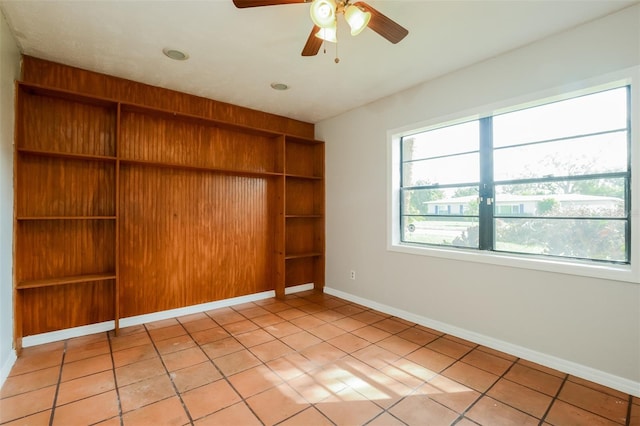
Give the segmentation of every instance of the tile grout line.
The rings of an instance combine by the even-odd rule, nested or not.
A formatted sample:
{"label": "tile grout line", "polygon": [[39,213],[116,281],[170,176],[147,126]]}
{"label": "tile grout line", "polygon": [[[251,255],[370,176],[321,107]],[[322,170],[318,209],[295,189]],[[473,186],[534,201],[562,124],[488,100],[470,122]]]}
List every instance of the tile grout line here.
{"label": "tile grout line", "polygon": [[[405,425],[410,426],[407,423],[397,417],[390,412],[386,409],[383,409],[383,411],[362,425],[365,426],[370,424],[383,415],[386,414],[392,417],[399,422]],[[396,404],[391,405],[395,407]]]}
{"label": "tile grout line", "polygon": [[[419,347],[411,351],[404,355],[401,355],[391,351],[390,352],[400,357],[400,359],[406,359],[406,355],[407,356],[417,351],[422,348],[426,348],[426,345],[430,343],[444,338],[446,334],[439,335],[434,339],[426,344],[420,345],[417,343],[404,338],[398,335],[410,329],[414,328],[419,330],[416,323],[396,332],[392,332],[375,326],[375,324],[388,320],[392,320],[398,322],[403,323],[403,322],[395,320],[396,317],[391,316],[380,320],[369,323],[362,327],[351,331],[356,331],[367,326],[371,326],[390,334],[391,335],[382,340],[388,339],[390,337],[394,336],[415,344]],[[390,406],[386,408],[383,407],[374,402],[373,403],[384,410],[372,419],[371,419],[366,423],[369,423],[374,420],[378,417],[385,413],[390,415],[403,423],[407,424],[395,416],[389,410],[398,405],[420,387],[429,382],[424,380],[423,384],[419,384],[414,388],[410,388],[412,392],[408,395],[404,396]],[[463,357],[470,352],[480,345],[475,345],[477,346],[472,347],[459,358],[454,360],[451,364],[449,364],[440,371],[443,371],[451,366],[457,362]],[[428,399],[448,409],[450,408],[430,398]],[[370,342],[369,346],[373,345],[377,345],[378,342],[374,343]],[[368,309],[362,312],[375,311],[372,309]],[[348,318],[359,314],[353,314],[352,316],[344,316]],[[346,332],[353,335],[359,337],[351,332]],[[351,354],[347,354],[347,356],[351,356]],[[448,356],[446,353],[442,355]],[[436,352],[441,353],[441,352],[433,350]],[[436,373],[437,376],[441,373]],[[370,365],[364,361],[365,364]],[[432,334],[434,333],[426,332]],[[417,378],[421,380],[423,379]]]}
{"label": "tile grout line", "polygon": [[[565,372],[566,377],[556,395],[553,399],[548,411],[550,411],[552,405],[558,400],[566,404],[584,411],[602,419],[622,425],[622,424],[615,420],[600,413],[593,411],[589,408],[579,406],[573,403],[559,398],[561,391],[564,387],[566,382],[572,383],[572,384],[577,386],[582,387],[595,392],[602,393],[609,397],[616,397],[606,392],[602,392],[585,385],[570,380],[571,375]],[[630,404],[627,408],[627,414],[625,420],[625,424],[631,421],[628,419],[630,411]],[[632,395],[628,394],[627,396],[632,402]],[[545,416],[549,414],[546,412]]]}
{"label": "tile grout line", "polygon": [[[300,395],[309,405],[310,407],[304,409],[297,413],[293,414],[287,418],[280,421],[278,424],[281,424],[286,421],[294,417],[303,411],[309,408],[313,408],[332,424],[337,425],[334,421],[330,418],[321,410],[317,408],[317,404],[322,402],[330,397],[328,397],[318,402],[311,402],[307,400],[304,396]],[[312,335],[321,340],[320,344],[321,343],[326,343],[343,352],[343,350],[332,344],[327,340],[316,335],[312,333],[310,333]],[[317,369],[321,369],[326,364],[319,365],[314,361],[308,358],[305,355],[301,354],[299,355],[315,365]],[[297,353],[301,352],[284,342],[280,338],[273,336],[277,339]],[[351,334],[353,335],[351,331],[344,330],[343,328],[337,326],[333,326],[339,328],[345,332],[344,334]],[[312,316],[315,318],[317,318],[314,314],[304,311],[308,316]],[[345,352],[345,356],[339,358],[340,360],[344,358],[351,355],[351,354]],[[338,311],[334,311],[345,316],[342,318],[348,318],[351,316],[345,315]],[[331,323],[318,317],[318,319],[323,320],[324,324],[323,325]],[[290,320],[285,320],[285,321],[297,326],[297,325]],[[314,300],[306,304],[317,304]],[[295,306],[293,307],[300,310],[300,306],[304,306],[304,304],[299,306]],[[327,308],[324,310],[336,310],[331,308]],[[304,331],[308,333],[310,331],[300,328]],[[295,388],[294,391],[299,394],[299,393]],[[345,305],[337,306],[339,307],[344,306],[348,303],[345,303]],[[350,387],[349,385],[345,383],[345,386]],[[288,384],[288,380],[284,382]],[[338,320],[334,320],[333,323]],[[379,415],[385,412],[383,411]],[[334,393],[329,390],[332,394]],[[307,300],[309,299],[301,298]],[[322,312],[321,310],[317,312]],[[297,317],[298,319],[302,317]],[[333,337],[338,337],[337,335]],[[278,373],[274,371],[274,373]]]}
{"label": "tile grout line", "polygon": [[[502,379],[506,377],[504,376],[516,365],[520,358],[516,358],[511,364],[485,391],[480,393],[480,394],[459,416],[452,424],[456,424],[463,420],[468,412],[484,397],[489,395],[486,394]],[[528,413],[526,413],[502,401],[498,401],[501,403],[509,407],[514,409],[527,415],[536,418]],[[480,346],[481,345],[477,345],[476,348]],[[460,358],[459,362],[462,362]]]}
{"label": "tile grout line", "polygon": [[[188,335],[193,339],[212,365],[214,366],[221,376],[225,381],[241,399],[243,403],[261,424],[265,426],[265,424],[261,418],[257,414],[247,402],[246,400],[235,387],[231,382],[228,377],[219,367],[215,362],[202,348],[192,336],[188,330],[183,326],[187,332]],[[204,312],[205,315],[226,332],[228,333],[226,329],[211,316],[209,315],[208,312]],[[233,335],[229,333],[229,336],[235,340],[247,350],[248,349],[243,343],[236,339]],[[219,410],[212,413],[206,414],[208,416],[221,411],[229,407],[224,407]],[[229,307],[233,310],[238,313],[240,313],[236,311],[231,307]]]}
{"label": "tile grout line", "polygon": [[[304,396],[299,393],[296,389],[292,388],[292,390],[298,394],[304,400],[309,404],[309,406],[299,411],[292,414],[288,417],[280,421],[275,425],[285,422],[290,419],[296,416],[309,408],[313,408],[334,425],[336,424],[330,419],[320,410],[316,408],[314,403],[310,403]],[[241,315],[245,318],[259,327],[259,329],[264,331],[273,337],[276,340],[280,342],[291,349],[298,354],[299,351],[289,345],[281,340],[281,338],[277,337],[265,330],[264,327],[256,323],[251,319],[242,314],[241,311],[236,310],[232,308],[235,312]],[[288,380],[285,380],[265,362],[256,356],[264,367],[265,367],[282,379],[284,384],[290,387],[292,386],[288,384]],[[238,393],[254,415],[258,418],[260,422],[264,424],[263,420],[259,417],[249,405],[244,397],[237,391],[230,382],[229,383],[234,389]],[[255,356],[249,347],[236,338],[234,335],[230,334],[230,336],[240,343],[243,347]],[[280,316],[276,313],[271,313],[279,317],[285,322],[295,325],[291,320],[287,320]],[[258,395],[272,389],[270,388],[257,393],[252,396]],[[299,354],[310,362],[316,363],[301,354]],[[292,308],[298,309],[298,307],[292,305],[288,305]],[[224,327],[225,326],[218,324],[224,329],[228,332]],[[227,378],[226,375],[223,374],[223,377]],[[304,312],[308,315],[313,315],[308,313]],[[320,368],[323,366],[318,366],[316,367]],[[282,302],[286,304],[286,301]],[[326,342],[323,339],[322,342]],[[212,320],[216,320],[212,318]]]}
{"label": "tile grout line", "polygon": [[[229,380],[222,370],[217,366],[215,362],[202,348],[202,344],[198,343],[189,330],[184,325],[184,323],[179,320],[179,317],[176,317],[177,322],[184,330],[187,336],[191,339],[214,367],[220,373],[221,377],[236,393],[242,400],[245,405],[264,426],[264,422],[260,418],[247,403],[245,398],[241,395]],[[205,311],[203,314],[209,319],[215,323],[217,327],[219,327],[229,334],[228,338],[232,338],[236,341],[246,350],[250,351],[248,347],[238,340],[225,329],[223,325],[219,323]],[[206,417],[223,410],[229,407],[224,407],[211,413],[208,413]],[[201,385],[189,390],[189,391],[203,387],[213,382]],[[213,343],[220,340],[226,339],[227,337],[221,338],[208,343]],[[169,377],[173,385],[173,379],[169,372]],[[174,385],[174,388],[179,395],[181,394]],[[155,348],[155,341],[151,338],[152,342]],[[177,353],[181,351],[177,351],[172,353]],[[162,356],[158,353],[160,357]]]}
{"label": "tile grout line", "polygon": [[109,350],[112,366],[112,370],[114,381],[118,405],[118,414],[121,426],[124,426],[123,413],[121,400],[120,395],[120,388],[118,384],[116,373],[115,360],[114,360],[112,343],[110,333],[108,330],[106,333],[109,346]]}
{"label": "tile grout line", "polygon": [[625,422],[625,426],[630,426],[631,422],[631,418],[633,401],[633,396],[629,394],[628,397],[628,404],[626,418]]}
{"label": "tile grout line", "polygon": [[565,373],[565,376],[555,395],[553,397],[550,404],[549,405],[540,420],[539,425],[542,425],[545,421],[552,408],[558,399],[559,396],[567,381],[568,381],[569,375]]}
{"label": "tile grout line", "polygon": [[[434,371],[435,375],[428,380],[423,380],[423,384],[421,384],[412,389],[411,394],[405,396],[391,406],[385,411],[387,411],[391,409],[399,404],[409,396],[413,394],[417,389],[426,384],[436,376],[441,376],[441,373],[452,366],[458,362],[462,362],[461,360],[469,353],[474,350],[481,346],[477,344],[473,347],[469,347],[468,346],[469,350],[465,352],[457,358],[449,357],[455,360],[444,367],[438,372]],[[437,341],[441,339],[445,339],[446,334],[442,334],[435,339],[425,344],[403,356],[400,358],[406,358],[406,356],[411,354],[417,351],[422,348],[425,348],[446,356],[450,356],[449,355],[436,350],[435,349],[427,348],[427,345],[433,342]],[[463,413],[457,413],[458,417],[451,423],[453,424],[459,422],[464,415],[464,412],[468,411],[482,396],[481,394]],[[454,412],[454,410],[438,401],[435,400],[427,396],[428,399],[441,406]],[[449,379],[457,383],[459,383],[457,380]],[[469,387],[461,383],[460,383],[461,385]],[[394,336],[400,332],[393,334]],[[413,326],[414,328],[417,324]],[[433,370],[427,369],[431,371]],[[423,379],[417,378],[421,380]]]}
{"label": "tile grout line", "polygon": [[[191,425],[193,425],[193,419],[183,399],[181,394],[178,390],[174,382],[171,377],[171,373],[168,369],[157,346],[155,341],[151,335],[148,328],[147,329],[147,324],[144,324],[144,328],[163,367],[168,377],[175,392],[179,399],[184,411],[188,418]],[[185,331],[187,331],[177,319],[176,320],[181,326]],[[155,403],[159,401],[153,402]]]}
{"label": "tile grout line", "polygon": [[[422,345],[403,338],[400,334],[413,328],[417,330],[424,331],[417,328],[419,324],[413,323],[404,329],[394,332],[378,327],[374,325],[387,320],[395,321],[404,324],[404,322],[396,320],[395,318],[401,319],[394,316],[389,316],[382,319],[366,324],[362,327],[351,331],[356,331],[367,326],[371,326],[390,334],[390,335],[381,340],[389,339],[387,338],[394,336],[418,345],[418,347],[404,355],[401,355],[391,351],[390,352],[400,357],[400,359],[406,359],[407,356],[423,348],[426,348],[426,345],[435,341],[445,338],[446,334],[437,335],[435,339]],[[411,393],[401,398],[389,407],[385,408],[374,402],[373,403],[380,407],[383,411],[366,423],[372,422],[378,417],[385,413],[390,415],[401,422],[407,424],[402,420],[398,418],[389,411],[399,404],[424,384],[429,382],[424,380],[423,384],[419,384],[415,388],[411,388]],[[456,359],[450,364],[440,370],[443,371],[459,361],[470,352],[480,346],[476,344],[463,354],[460,358]],[[450,410],[450,408],[430,398],[428,399]],[[369,308],[359,313],[368,312],[378,313],[374,310]],[[360,313],[350,315],[346,315],[345,318],[350,318]],[[448,356],[447,354],[431,349],[435,352]],[[375,343],[370,342],[369,346],[379,343],[379,341]],[[360,337],[350,331],[349,333],[357,337]],[[434,334],[427,331],[425,333]],[[370,365],[364,361],[366,365]],[[352,354],[346,354],[349,356]],[[436,373],[438,376],[440,373]]]}
{"label": "tile grout line", "polygon": [[[543,371],[521,363],[524,360],[520,358],[510,359],[504,358],[494,353],[486,352],[481,349],[482,345],[475,344],[474,346],[470,346],[464,345],[468,350],[456,358],[450,357],[455,360],[443,368],[428,380],[419,379],[422,383],[413,388],[408,387],[410,393],[397,401],[392,405],[386,408],[378,405],[376,401],[371,401],[383,410],[372,418],[362,423],[368,424],[374,421],[378,418],[386,413],[403,424],[406,422],[390,413],[391,409],[414,393],[415,391],[426,383],[428,383],[436,377],[441,376],[444,371],[459,362],[465,365],[471,366],[485,372],[492,373],[489,369],[490,365],[483,363],[479,364],[486,368],[480,367],[462,360],[472,352],[477,350],[489,355],[512,362],[507,369],[483,392],[469,405],[462,411],[458,413],[458,417],[453,420],[451,424],[457,424],[463,420],[467,420],[477,424],[478,423],[464,416],[474,408],[483,397],[488,396],[488,393],[502,380],[517,384],[531,390],[538,392],[537,390],[527,385],[515,382],[505,376],[517,365],[529,368],[546,375],[554,376],[562,379],[560,385],[555,393],[555,397],[542,392],[540,392],[551,399],[543,415],[539,420],[539,425],[543,424],[545,420],[549,415],[554,406],[555,407],[559,400],[573,407],[579,408],[600,418],[607,418],[602,415],[587,409],[575,405],[559,398],[559,395],[562,393],[563,389],[567,389],[567,381],[575,385],[596,391],[588,386],[571,380],[571,376],[563,372],[560,376]],[[398,337],[411,343],[416,344],[418,347],[403,355],[400,355],[391,350],[393,354],[399,357],[398,359],[406,359],[406,357],[423,348],[430,349],[442,355],[449,356],[447,353],[434,349],[429,348],[427,345],[442,339],[460,344],[452,339],[448,339],[449,334],[442,334],[436,330],[430,333],[437,332],[436,338],[424,344],[420,344],[420,339],[414,334],[407,337],[415,336],[415,341],[400,335],[409,330],[420,330],[429,333],[430,331],[428,328],[424,330],[419,328],[417,323],[404,324],[408,326],[401,330],[391,333],[382,328],[379,328],[374,325],[386,320],[402,320],[392,316],[386,316],[382,319],[371,322],[359,321],[364,324],[363,326],[349,331],[334,324],[340,319],[334,319],[328,321],[316,316],[326,324],[333,325],[341,329],[344,334],[364,339],[358,335],[358,331],[369,326],[376,328],[389,334],[385,339],[393,336]],[[322,302],[303,297],[299,298],[307,302],[302,305],[288,305],[292,309],[297,309],[303,311],[306,316],[314,316],[320,312],[334,311],[345,316],[341,318],[348,318],[356,320],[354,317],[360,314],[368,312],[378,313],[373,309],[369,308],[359,312],[344,314],[335,310],[341,308],[348,304],[337,306],[332,308],[323,306]],[[176,385],[173,380],[172,375],[164,361],[159,349],[161,341],[166,339],[157,340],[158,346],[155,340],[151,336],[152,328],[147,328],[146,323],[143,327],[153,346],[155,353],[159,358],[164,368],[165,373],[168,374],[170,380],[171,380],[174,391],[180,400],[191,425],[193,425],[194,421]],[[52,426],[56,412],[57,400],[60,398],[59,393],[61,389],[62,380],[62,375],[64,371],[66,358],[67,352],[70,348],[70,344],[73,339],[66,339],[63,346],[62,355],[53,401],[49,418],[49,425]],[[193,340],[209,361],[218,371],[232,389],[241,399],[244,404],[260,423],[265,424],[250,407],[247,402],[248,398],[244,398],[231,383],[228,378],[220,369],[216,364],[213,359],[209,357],[200,344],[196,342],[192,335],[177,317],[176,321],[186,333],[187,336]],[[206,317],[223,330],[232,338],[239,343],[240,347],[258,358],[259,365],[266,367],[272,372],[279,376],[276,371],[271,368],[267,363],[258,357],[252,352],[251,348],[259,345],[250,347],[236,338],[237,335],[242,333],[233,334],[211,316],[205,312]],[[115,371],[113,344],[112,338],[107,331],[107,337],[112,365],[112,372],[114,376],[115,387],[118,403],[118,416],[120,421],[120,425],[124,424],[120,394]],[[276,336],[267,331],[265,326],[260,325],[251,318],[243,314],[241,310],[237,310],[231,306],[231,309],[245,319],[255,324],[258,328],[257,330],[250,330],[246,332],[261,330],[274,338],[274,341],[277,341],[290,348],[296,353],[300,352],[283,341],[282,338]],[[327,420],[334,425],[337,424],[316,406],[321,402],[314,403],[310,403],[302,396],[303,401],[307,401],[308,406],[292,414],[286,418],[278,421],[278,424],[285,422],[297,416],[311,407]],[[633,396],[628,393],[627,398],[626,416],[621,425],[630,426],[631,422],[631,416],[633,408]],[[350,352],[340,348],[329,342],[335,336],[328,339],[320,338],[320,342],[327,343],[332,346],[346,354],[331,362],[335,362],[346,357],[353,357],[354,350]],[[317,311],[309,312],[300,308],[308,304],[313,303],[324,308],[322,311]],[[496,400],[508,407],[529,416],[535,417],[535,416],[497,398]],[[316,362],[309,359],[304,355],[300,355],[315,365],[314,370],[321,368],[329,363],[325,362],[320,365]],[[279,317],[282,321],[296,325],[291,321],[302,317],[297,317],[289,319]],[[236,404],[232,404],[214,412],[206,414],[203,418],[219,412]],[[453,411],[453,409],[437,401],[426,395],[429,400],[434,402]],[[379,342],[373,342],[366,338],[367,343],[367,347],[376,346]],[[291,381],[280,377],[285,385],[292,386],[288,383]],[[266,310],[271,314],[278,316],[279,314]],[[247,369],[233,373],[230,377]],[[385,361],[386,365],[392,366],[391,363]],[[347,312],[349,307],[345,307],[343,311]],[[255,305],[264,309],[264,305]],[[345,326],[352,326],[353,324],[346,323]],[[280,355],[273,359],[277,359],[285,355]],[[365,361],[361,361],[366,365],[371,366]],[[233,321],[227,324],[227,326],[235,322]],[[360,305],[353,304],[354,306],[361,307]],[[343,382],[346,386],[350,386],[347,383]],[[274,386],[267,388],[271,390]],[[451,380],[460,383],[456,380],[450,379]],[[332,390],[331,394],[336,394]],[[112,420],[116,416],[109,418]],[[399,346],[398,350],[403,349]],[[309,372],[303,372],[305,375]],[[215,341],[221,340],[217,338]],[[468,385],[464,385],[471,389]],[[306,329],[302,328],[303,332]],[[297,395],[300,392],[296,391]],[[617,398],[622,400],[624,398]],[[260,392],[254,395],[262,393]]]}
{"label": "tile grout line", "polygon": [[[310,402],[294,388],[292,388],[299,396],[309,404],[309,406],[297,412],[292,414],[288,417],[275,424],[280,424],[287,421],[292,418],[296,416],[307,409],[312,408],[319,412],[321,415],[334,425],[337,424],[332,420],[322,411],[317,408],[315,403]],[[244,316],[241,311],[233,310],[244,317],[248,320],[255,324],[262,330],[266,332],[270,335],[276,340],[280,342],[291,349],[296,353],[299,353],[300,351],[292,347],[285,342],[281,340],[281,338],[275,336],[264,329],[264,327],[256,323],[250,318]],[[311,360],[301,353],[300,355],[304,358],[315,365],[316,368],[319,369],[324,365],[318,365],[315,361]],[[262,364],[272,372],[282,379],[279,374],[264,362],[260,360]],[[286,319],[276,313],[272,313],[277,316],[278,316],[285,322],[295,325],[297,325],[290,320]],[[245,349],[252,353],[249,347],[248,347],[243,343],[236,339]],[[319,338],[321,342],[326,343],[332,345],[326,340],[314,335],[315,337]],[[304,305],[295,306],[289,305],[291,308],[300,310],[302,311],[299,307]],[[313,314],[303,311],[306,314],[303,316],[313,316]],[[291,387],[288,383],[289,380],[284,380],[283,378],[283,383]],[[254,396],[264,392],[272,388],[270,388],[251,396]],[[260,420],[262,423],[262,419],[259,418],[256,413],[251,410]],[[326,321],[322,320],[326,324],[330,324]],[[316,303],[314,302],[310,302],[306,304]],[[232,334],[231,337],[236,338]],[[285,300],[283,303],[287,304]],[[223,328],[225,326],[219,325]],[[294,319],[301,317],[291,318]],[[307,330],[301,329],[303,331]],[[336,348],[339,350],[341,348]],[[325,310],[329,310],[328,308]],[[212,318],[214,321],[216,320]],[[345,331],[347,333],[351,333]]]}
{"label": "tile grout line", "polygon": [[62,374],[66,355],[67,347],[67,340],[64,341],[61,363],[60,366],[60,371],[58,376],[58,380],[56,384],[56,388],[53,401],[52,403],[52,407],[49,422],[49,426],[53,426],[56,405],[57,403],[58,395],[62,379]]}

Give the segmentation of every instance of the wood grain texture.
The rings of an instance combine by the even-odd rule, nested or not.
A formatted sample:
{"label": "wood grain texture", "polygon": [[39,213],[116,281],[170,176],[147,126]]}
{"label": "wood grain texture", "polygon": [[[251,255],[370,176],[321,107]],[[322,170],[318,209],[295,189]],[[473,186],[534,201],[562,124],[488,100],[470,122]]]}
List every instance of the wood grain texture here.
{"label": "wood grain texture", "polygon": [[15,274],[17,282],[32,280],[113,272],[115,268],[115,220],[40,220],[36,221],[19,221],[15,230],[16,242]]}
{"label": "wood grain texture", "polygon": [[139,160],[162,163],[258,172],[282,173],[282,160],[278,157],[277,138],[241,132],[212,125],[201,124],[178,119],[168,119],[164,117],[131,112],[122,114],[121,121],[120,148],[120,158],[127,160]]}
{"label": "wood grain texture", "polygon": [[324,177],[324,145],[319,143],[299,142],[295,142],[295,138],[287,138],[285,164],[286,162],[286,174],[291,175],[314,177]]}
{"label": "wood grain texture", "polygon": [[28,56],[23,56],[22,77],[23,81],[97,96],[135,104],[151,106],[178,112],[187,113],[237,124],[279,132],[302,137],[312,138],[315,134],[313,124],[205,98],[166,89],[68,66]]}
{"label": "wood grain texture", "polygon": [[[285,203],[284,199],[285,189],[285,180],[284,176],[279,176],[274,180],[273,203],[270,209],[274,217],[274,226],[273,230],[274,240],[274,273],[273,280],[276,297],[281,298],[285,298],[285,248],[286,232]],[[284,142],[284,138],[281,139],[281,146]]]}
{"label": "wood grain texture", "polygon": [[56,152],[108,156],[115,156],[116,109],[112,108],[34,94],[22,91],[20,106],[24,112],[20,115],[21,119],[18,123],[17,134],[17,140],[18,148],[22,148]]}
{"label": "wood grain texture", "polygon": [[75,216],[115,216],[115,162],[108,162],[73,160],[21,153],[19,165],[16,171],[16,211],[18,217]]}
{"label": "wood grain texture", "polygon": [[120,257],[120,312],[124,317],[180,307],[274,289],[275,235],[275,217],[272,213],[277,201],[275,179],[231,176],[214,173],[130,165],[122,165],[120,172],[121,189],[119,231]]}
{"label": "wood grain texture", "polygon": [[[318,257],[302,257],[304,258],[288,259],[286,262],[286,272],[285,283],[286,287],[290,287],[314,282],[316,278],[316,273],[318,266]],[[318,288],[318,283],[314,283],[316,287],[314,288]],[[322,283],[322,288],[323,287],[324,283]]]}
{"label": "wood grain texture", "polygon": [[87,283],[80,283],[61,286],[28,289],[20,291],[20,310],[22,317],[22,336],[27,336],[52,331],[107,321],[114,319],[114,307],[113,303],[114,285],[113,280],[107,280]]}
{"label": "wood grain texture", "polygon": [[324,230],[322,226],[323,222],[322,218],[288,218],[286,224],[286,238],[285,249],[286,255],[291,255],[305,253],[321,253],[323,250],[323,236]]}
{"label": "wood grain texture", "polygon": [[[275,289],[278,296],[283,298],[285,287],[314,281],[317,289],[324,287],[324,144],[312,139],[314,125],[164,89],[25,57],[22,76],[27,83],[48,86],[52,89],[18,84],[15,172],[15,267],[16,348],[22,336],[115,319],[131,316],[187,306]],[[79,92],[57,92],[55,88]]]}
{"label": "wood grain texture", "polygon": [[286,177],[286,215],[320,215],[324,214],[324,203],[323,180],[306,179]]}

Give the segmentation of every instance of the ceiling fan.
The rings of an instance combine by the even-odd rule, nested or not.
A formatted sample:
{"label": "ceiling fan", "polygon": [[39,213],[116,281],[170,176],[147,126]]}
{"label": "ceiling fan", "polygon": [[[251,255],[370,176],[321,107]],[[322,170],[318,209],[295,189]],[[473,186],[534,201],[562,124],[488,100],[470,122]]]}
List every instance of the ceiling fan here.
{"label": "ceiling fan", "polygon": [[313,56],[317,54],[323,42],[328,41],[336,43],[337,23],[338,14],[343,14],[354,36],[360,33],[364,28],[368,27],[395,45],[408,34],[408,30],[362,1],[351,2],[350,0],[232,0],[237,8],[244,8],[301,3],[311,3],[310,13],[314,26],[301,53],[304,56]]}

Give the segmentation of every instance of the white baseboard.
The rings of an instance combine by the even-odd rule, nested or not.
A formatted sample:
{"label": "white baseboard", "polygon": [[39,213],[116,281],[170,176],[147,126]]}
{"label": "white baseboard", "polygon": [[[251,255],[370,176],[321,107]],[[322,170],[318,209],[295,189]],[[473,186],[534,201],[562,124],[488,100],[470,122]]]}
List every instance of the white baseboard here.
{"label": "white baseboard", "polygon": [[[125,327],[142,324],[217,309],[265,299],[275,297],[275,291],[272,290],[263,292],[185,307],[125,318],[121,318],[119,322],[119,327]],[[23,337],[22,342],[22,347],[29,347],[62,340],[113,330],[115,327],[115,321],[110,321],[45,333]],[[291,294],[314,289],[314,284],[304,284],[284,289],[286,294]]]}
{"label": "white baseboard", "polygon": [[120,327],[126,327],[178,317],[236,305],[266,299],[275,296],[275,291],[269,291],[242,296],[211,302],[158,312],[120,319]]}
{"label": "white baseboard", "polygon": [[415,314],[325,286],[325,293],[344,299],[417,324],[479,344],[551,368],[586,379],[640,398],[640,383],[599,370],[570,361],[497,339],[458,327]]}
{"label": "white baseboard", "polygon": [[4,363],[0,369],[0,387],[1,389],[9,375],[11,370],[17,359],[16,352],[12,349]]}
{"label": "white baseboard", "polygon": [[22,342],[22,347],[25,348],[67,339],[77,337],[108,331],[114,329],[115,325],[115,321],[110,321],[71,328],[33,335],[23,337]]}
{"label": "white baseboard", "polygon": [[305,291],[313,290],[314,288],[314,284],[312,283],[306,283],[308,284],[303,284],[291,287],[289,287],[285,288],[285,294],[287,295]]}

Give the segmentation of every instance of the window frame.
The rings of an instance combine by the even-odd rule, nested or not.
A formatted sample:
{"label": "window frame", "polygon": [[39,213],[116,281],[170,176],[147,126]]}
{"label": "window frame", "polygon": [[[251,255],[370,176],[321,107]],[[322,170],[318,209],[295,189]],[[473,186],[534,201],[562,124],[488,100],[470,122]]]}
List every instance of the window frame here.
{"label": "window frame", "polygon": [[[400,183],[401,137],[446,126],[450,126],[540,105],[625,86],[629,86],[630,146],[629,158],[631,174],[630,179],[630,188],[640,188],[640,142],[637,137],[640,127],[640,85],[640,67],[634,67],[629,69],[581,82],[575,82],[569,87],[558,87],[473,108],[468,110],[387,131],[388,210],[387,231],[387,250],[402,253],[463,261],[482,263],[605,279],[636,283],[640,283],[640,233],[638,229],[640,225],[639,209],[640,189],[628,195],[632,208],[629,212],[629,264],[623,264],[559,257],[492,251],[493,247],[488,249],[463,248],[443,246],[431,246],[401,241]],[[483,227],[484,231],[493,233],[493,215],[483,215],[490,218],[492,223]],[[481,125],[481,138],[486,130]],[[485,169],[480,173],[488,173]]]}

